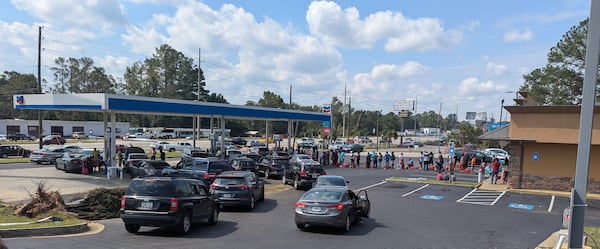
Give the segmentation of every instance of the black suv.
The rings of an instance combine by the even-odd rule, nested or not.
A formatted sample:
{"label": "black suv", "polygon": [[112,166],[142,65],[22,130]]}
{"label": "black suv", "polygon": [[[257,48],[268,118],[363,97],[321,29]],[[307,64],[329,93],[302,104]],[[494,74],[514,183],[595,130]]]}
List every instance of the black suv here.
{"label": "black suv", "polygon": [[12,141],[25,140],[33,140],[33,138],[28,135],[19,133],[15,133],[17,134],[9,134],[7,137],[8,139]]}
{"label": "black suv", "polygon": [[226,171],[219,174],[210,186],[210,191],[218,197],[222,206],[242,206],[249,210],[255,209],[254,208],[256,201],[264,201],[264,181],[258,177],[255,173],[248,171]]}
{"label": "black suv", "polygon": [[283,177],[283,173],[285,168],[289,168],[289,157],[283,157],[271,155],[260,158],[258,163],[259,167],[259,172],[266,178],[275,178],[280,179]]}
{"label": "black suv", "polygon": [[231,160],[231,166],[232,166],[234,170],[243,171],[251,171],[257,174],[258,174],[259,168],[257,162],[253,159],[247,157],[241,156],[242,157],[237,157]]}
{"label": "black suv", "polygon": [[0,145],[0,157],[5,158],[9,156],[20,156],[24,158],[26,158],[30,156],[31,152],[31,150],[29,150],[25,149],[18,145]]}
{"label": "black suv", "polygon": [[217,223],[220,210],[220,206],[218,198],[211,194],[205,184],[201,181],[193,179],[161,177],[152,177],[148,178],[136,178],[132,180],[121,201],[120,216],[124,223],[127,231],[131,233],[137,233],[141,226],[163,227],[174,228],[178,234],[185,234],[190,231],[192,223],[207,220],[208,224],[213,225]]}
{"label": "black suv", "polygon": [[320,175],[326,175],[326,172],[321,165],[317,162],[304,162],[300,161],[295,163],[291,165],[291,167],[285,170],[282,179],[282,184],[287,184],[291,181],[295,189],[299,189],[304,188],[310,189]]}
{"label": "black suv", "polygon": [[199,158],[187,157],[178,162],[175,168],[166,168],[161,171],[163,176],[168,176],[189,178],[193,178],[203,180],[206,185],[210,185],[217,175],[225,171],[232,171],[233,169],[229,163],[225,160],[217,158]]}

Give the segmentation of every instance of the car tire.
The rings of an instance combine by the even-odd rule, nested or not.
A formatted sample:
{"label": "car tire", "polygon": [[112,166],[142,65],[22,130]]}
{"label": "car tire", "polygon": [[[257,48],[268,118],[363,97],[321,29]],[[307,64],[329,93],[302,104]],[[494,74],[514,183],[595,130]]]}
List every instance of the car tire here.
{"label": "car tire", "polygon": [[301,230],[303,230],[307,227],[303,224],[300,224],[296,223],[297,228]]}
{"label": "car tire", "polygon": [[135,224],[125,223],[125,228],[127,232],[132,233],[137,233],[139,230],[141,226],[137,224]]}
{"label": "car tire", "polygon": [[342,231],[345,232],[349,232],[351,224],[351,220],[349,215],[347,215],[345,220],[344,227],[342,227]]}
{"label": "car tire", "polygon": [[210,218],[208,219],[208,223],[209,225],[213,225],[217,224],[218,220],[219,212],[219,208],[215,207],[213,207],[212,214]]}
{"label": "car tire", "polygon": [[254,209],[256,201],[255,203],[255,199],[253,195],[250,198],[249,202],[246,207],[247,210],[250,211]]}
{"label": "car tire", "polygon": [[4,153],[0,156],[3,158],[8,158],[8,155],[5,153]]}
{"label": "car tire", "polygon": [[287,180],[285,174],[285,172],[282,177],[282,184],[285,185],[287,184]]}
{"label": "car tire", "polygon": [[293,184],[294,189],[299,190],[300,188],[299,180],[297,176],[296,178],[295,176]]}
{"label": "car tire", "polygon": [[191,214],[188,210],[182,217],[176,229],[176,232],[181,235],[189,233],[189,232],[191,229],[192,219]]}
{"label": "car tire", "polygon": [[260,202],[264,202],[265,198],[265,195],[264,186],[261,192],[261,195],[258,201]]}
{"label": "car tire", "polygon": [[34,162],[39,165],[40,164],[42,163],[39,161]]}
{"label": "car tire", "polygon": [[169,152],[173,152],[177,151],[173,148],[169,149]]}

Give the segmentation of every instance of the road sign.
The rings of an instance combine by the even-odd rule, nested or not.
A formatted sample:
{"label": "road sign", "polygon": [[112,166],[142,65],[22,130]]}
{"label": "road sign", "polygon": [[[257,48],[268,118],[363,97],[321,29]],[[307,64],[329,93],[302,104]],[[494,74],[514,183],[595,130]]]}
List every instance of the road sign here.
{"label": "road sign", "polygon": [[331,128],[322,128],[322,134],[331,134]]}
{"label": "road sign", "polygon": [[331,122],[329,121],[323,121],[322,124],[322,128],[331,128]]}

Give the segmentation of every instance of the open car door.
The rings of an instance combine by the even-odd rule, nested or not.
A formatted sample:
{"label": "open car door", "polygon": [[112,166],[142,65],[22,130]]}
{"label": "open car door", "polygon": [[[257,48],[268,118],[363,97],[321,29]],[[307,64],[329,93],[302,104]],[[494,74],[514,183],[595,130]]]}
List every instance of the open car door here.
{"label": "open car door", "polygon": [[368,218],[370,213],[370,208],[371,204],[366,190],[362,189],[364,190],[360,190],[357,194],[357,198],[356,203],[357,203],[356,210],[359,216],[363,217]]}

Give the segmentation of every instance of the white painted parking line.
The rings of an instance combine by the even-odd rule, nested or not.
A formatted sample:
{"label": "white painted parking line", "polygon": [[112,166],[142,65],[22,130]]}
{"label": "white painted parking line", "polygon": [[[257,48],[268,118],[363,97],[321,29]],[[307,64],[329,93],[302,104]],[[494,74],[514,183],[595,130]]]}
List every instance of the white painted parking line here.
{"label": "white painted parking line", "polygon": [[464,196],[455,202],[463,203],[483,205],[487,205],[492,206],[507,192],[503,191],[493,191],[474,189],[468,193]]}
{"label": "white painted parking line", "polygon": [[555,198],[554,194],[551,198],[551,199],[548,210],[546,211],[550,212],[552,211],[555,199]]}
{"label": "white painted parking line", "polygon": [[404,194],[404,195],[401,196],[404,197],[405,197],[416,192],[425,188],[430,185],[428,184],[425,185],[420,187],[414,190]]}
{"label": "white painted parking line", "polygon": [[367,186],[354,190],[356,192],[370,188],[380,185],[387,183],[386,182],[386,180],[382,180],[381,182],[377,183]]}

